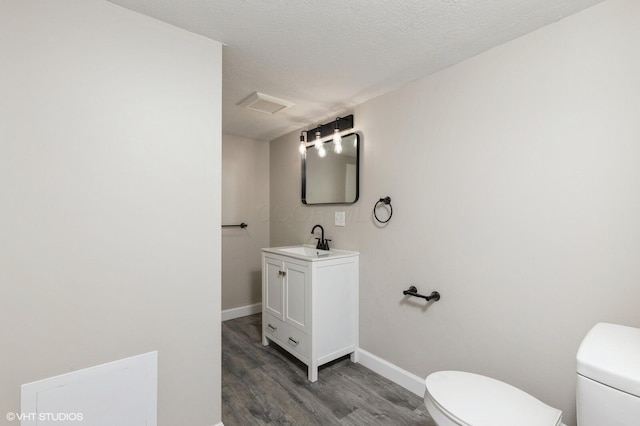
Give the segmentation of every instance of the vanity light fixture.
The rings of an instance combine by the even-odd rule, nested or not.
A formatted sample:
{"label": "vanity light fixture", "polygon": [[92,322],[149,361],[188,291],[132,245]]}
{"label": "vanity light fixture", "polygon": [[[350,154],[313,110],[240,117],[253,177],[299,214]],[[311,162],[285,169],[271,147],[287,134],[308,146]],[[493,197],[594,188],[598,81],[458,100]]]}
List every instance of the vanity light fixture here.
{"label": "vanity light fixture", "polygon": [[[301,131],[299,151],[303,156],[306,152],[307,145],[311,142],[309,136],[311,132],[315,133],[315,139],[313,143],[320,157],[326,157],[326,152],[323,141],[333,137],[334,152],[339,154],[343,151],[342,140],[342,134],[348,131],[353,131],[354,123],[353,114],[343,117],[337,117],[334,121],[324,124],[320,124],[314,129]],[[354,145],[357,144],[357,137],[354,142]],[[306,138],[302,135],[306,133]]]}

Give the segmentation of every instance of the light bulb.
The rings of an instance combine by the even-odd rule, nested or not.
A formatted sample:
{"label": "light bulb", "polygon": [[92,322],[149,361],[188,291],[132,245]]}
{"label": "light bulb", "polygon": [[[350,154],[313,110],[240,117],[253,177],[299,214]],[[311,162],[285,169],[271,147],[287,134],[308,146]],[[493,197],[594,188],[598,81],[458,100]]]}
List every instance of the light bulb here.
{"label": "light bulb", "polygon": [[333,143],[336,145],[340,145],[342,142],[342,138],[341,136],[340,131],[337,127],[336,129],[334,129]]}
{"label": "light bulb", "polygon": [[324,147],[321,147],[318,152],[319,157],[324,158],[326,155],[326,149],[325,151]]}
{"label": "light bulb", "polygon": [[343,149],[342,147],[342,143],[340,142],[341,143],[334,144],[334,152],[338,154],[340,154],[341,153]]}
{"label": "light bulb", "polygon": [[322,148],[321,134],[319,130],[316,132],[315,148],[319,150]]}
{"label": "light bulb", "polygon": [[300,141],[299,150],[300,154],[305,154],[306,152],[306,147],[305,140],[303,132],[302,131],[300,137]]}

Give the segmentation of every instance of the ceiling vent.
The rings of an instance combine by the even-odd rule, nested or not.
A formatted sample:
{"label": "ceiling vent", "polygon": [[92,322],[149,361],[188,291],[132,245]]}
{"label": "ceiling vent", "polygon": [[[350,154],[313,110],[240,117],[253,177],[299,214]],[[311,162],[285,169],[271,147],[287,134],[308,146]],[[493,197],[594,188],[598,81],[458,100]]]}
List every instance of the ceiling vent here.
{"label": "ceiling vent", "polygon": [[275,114],[292,107],[296,104],[272,96],[263,94],[259,92],[255,92],[250,96],[238,105],[254,111],[257,111],[269,114]]}

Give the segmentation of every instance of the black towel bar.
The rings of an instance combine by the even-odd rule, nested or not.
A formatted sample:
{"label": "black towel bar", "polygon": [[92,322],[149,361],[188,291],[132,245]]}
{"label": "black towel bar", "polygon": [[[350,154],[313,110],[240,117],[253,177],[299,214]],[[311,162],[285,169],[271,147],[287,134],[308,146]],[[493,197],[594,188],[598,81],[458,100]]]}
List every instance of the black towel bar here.
{"label": "black towel bar", "polygon": [[439,292],[435,291],[434,291],[428,296],[418,294],[417,289],[415,286],[410,286],[409,290],[404,290],[403,293],[405,295],[417,297],[426,299],[428,301],[432,300],[436,301],[440,300],[440,296]]}
{"label": "black towel bar", "polygon": [[243,222],[241,224],[227,225],[222,225],[222,228],[227,228],[236,227],[245,228],[249,225]]}

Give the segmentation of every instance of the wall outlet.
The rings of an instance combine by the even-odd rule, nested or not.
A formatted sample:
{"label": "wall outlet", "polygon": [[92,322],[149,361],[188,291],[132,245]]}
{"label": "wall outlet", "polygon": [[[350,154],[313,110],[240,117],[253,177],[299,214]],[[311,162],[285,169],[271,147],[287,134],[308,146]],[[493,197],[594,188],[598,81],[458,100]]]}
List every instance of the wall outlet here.
{"label": "wall outlet", "polygon": [[335,215],[335,226],[339,226],[344,227],[345,225],[345,213],[344,211],[338,212],[336,210]]}

